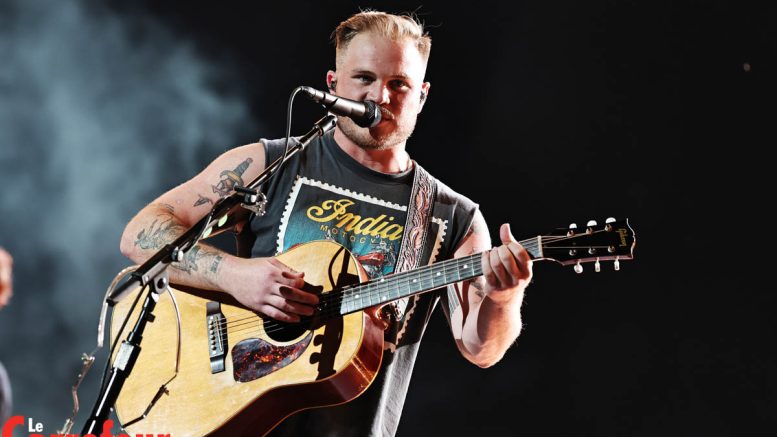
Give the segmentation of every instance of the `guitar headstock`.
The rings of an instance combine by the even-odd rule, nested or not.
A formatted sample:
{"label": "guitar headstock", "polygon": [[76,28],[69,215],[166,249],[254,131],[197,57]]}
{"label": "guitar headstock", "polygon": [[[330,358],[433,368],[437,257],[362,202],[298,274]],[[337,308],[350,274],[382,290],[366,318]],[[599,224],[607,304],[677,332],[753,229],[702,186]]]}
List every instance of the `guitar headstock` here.
{"label": "guitar headstock", "polygon": [[582,263],[595,262],[595,271],[600,271],[600,261],[614,260],[614,270],[619,270],[620,266],[619,261],[633,259],[633,253],[636,243],[635,234],[627,219],[619,220],[608,218],[605,223],[600,225],[594,220],[589,221],[586,226],[580,228],[574,223],[567,228],[556,229],[553,233],[538,237],[540,243],[538,259],[552,260],[564,265],[575,265],[575,271],[580,274],[583,270]]}

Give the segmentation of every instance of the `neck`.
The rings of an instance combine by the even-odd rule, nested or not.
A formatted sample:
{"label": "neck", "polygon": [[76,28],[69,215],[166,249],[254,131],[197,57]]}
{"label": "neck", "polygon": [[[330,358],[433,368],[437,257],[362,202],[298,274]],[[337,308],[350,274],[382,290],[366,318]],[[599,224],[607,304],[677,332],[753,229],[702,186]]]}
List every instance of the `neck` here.
{"label": "neck", "polygon": [[393,174],[401,173],[407,171],[410,167],[412,162],[405,150],[405,142],[396,145],[386,149],[380,150],[369,150],[359,146],[349,138],[337,127],[334,134],[335,142],[339,147],[358,162],[368,168],[382,173]]}

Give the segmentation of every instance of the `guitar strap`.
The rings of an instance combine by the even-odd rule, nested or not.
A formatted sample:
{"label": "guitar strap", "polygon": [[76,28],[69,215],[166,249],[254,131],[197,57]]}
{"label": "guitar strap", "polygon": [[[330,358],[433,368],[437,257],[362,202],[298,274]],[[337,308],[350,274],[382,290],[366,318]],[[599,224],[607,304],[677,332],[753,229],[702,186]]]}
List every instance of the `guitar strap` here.
{"label": "guitar strap", "polygon": [[[414,160],[415,170],[413,185],[409,200],[405,228],[402,241],[400,246],[394,273],[411,270],[419,267],[426,262],[423,258],[428,235],[430,216],[432,211],[437,190],[435,179]],[[400,315],[397,309],[398,302],[392,302],[391,306],[396,316]]]}

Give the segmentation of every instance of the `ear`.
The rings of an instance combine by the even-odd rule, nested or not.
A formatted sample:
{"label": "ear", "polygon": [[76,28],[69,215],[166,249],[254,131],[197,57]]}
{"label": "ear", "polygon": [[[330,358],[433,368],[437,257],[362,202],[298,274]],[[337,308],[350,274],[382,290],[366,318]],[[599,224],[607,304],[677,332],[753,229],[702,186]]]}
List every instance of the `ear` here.
{"label": "ear", "polygon": [[336,76],[336,72],[331,70],[330,69],[327,73],[326,78],[327,88],[328,88],[330,92],[335,90],[336,86],[335,85],[337,81]]}
{"label": "ear", "polygon": [[429,91],[431,86],[430,82],[424,82],[421,87],[421,90],[422,96],[426,96],[421,99],[418,111],[419,114],[421,112],[429,96]]}

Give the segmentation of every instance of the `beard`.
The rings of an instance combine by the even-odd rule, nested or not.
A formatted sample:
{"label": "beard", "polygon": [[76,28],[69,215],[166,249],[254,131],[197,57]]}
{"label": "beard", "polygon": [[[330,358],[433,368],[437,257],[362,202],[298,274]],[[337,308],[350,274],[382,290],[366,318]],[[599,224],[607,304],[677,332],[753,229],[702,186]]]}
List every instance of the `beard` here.
{"label": "beard", "polygon": [[[350,118],[344,117],[338,117],[338,126],[345,136],[363,149],[368,150],[387,150],[405,142],[413,133],[416,123],[416,117],[411,116],[398,119],[394,117],[389,119],[395,127],[394,129],[383,131],[377,127],[373,128],[362,128],[356,125]],[[388,123],[383,129],[391,127]],[[384,114],[388,111],[382,110]]]}

